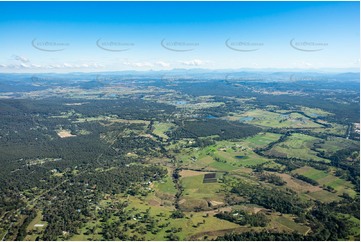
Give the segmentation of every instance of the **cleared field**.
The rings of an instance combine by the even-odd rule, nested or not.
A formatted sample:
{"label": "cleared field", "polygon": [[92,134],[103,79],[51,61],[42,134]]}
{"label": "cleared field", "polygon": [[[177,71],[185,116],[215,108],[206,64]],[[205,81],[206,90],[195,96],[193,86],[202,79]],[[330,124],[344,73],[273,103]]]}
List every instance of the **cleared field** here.
{"label": "cleared field", "polygon": [[357,142],[352,140],[336,137],[329,137],[325,142],[317,145],[317,150],[325,152],[325,153],[326,156],[330,156],[340,150],[345,149],[357,149],[359,145],[358,144]]}
{"label": "cleared field", "polygon": [[273,146],[270,150],[266,151],[266,154],[275,156],[279,157],[296,158],[305,160],[309,160],[325,162],[331,162],[328,160],[317,156],[317,152],[310,149],[314,144],[316,142],[320,140],[314,137],[302,134],[295,133],[288,137],[287,137],[286,141],[277,144]]}
{"label": "cleared field", "polygon": [[75,137],[76,135],[71,134],[71,131],[67,130],[57,130],[57,132],[56,130],[57,134],[60,138],[64,138]]}
{"label": "cleared field", "polygon": [[254,136],[243,140],[243,142],[247,144],[248,147],[255,148],[261,148],[265,147],[269,144],[273,142],[278,140],[281,136],[280,134],[271,133],[267,132],[263,132],[265,133],[260,133]]}
{"label": "cleared field", "polygon": [[168,137],[165,133],[173,127],[175,127],[176,126],[172,123],[165,123],[155,122],[153,127],[154,127],[153,133],[158,136],[163,138],[164,139],[168,139]]}
{"label": "cleared field", "polygon": [[288,174],[274,173],[275,174],[278,176],[280,176],[286,183],[287,187],[288,187],[295,191],[299,193],[306,193],[310,192],[323,191],[321,190],[323,189],[318,186],[314,186],[301,180],[295,178]]}
{"label": "cleared field", "polygon": [[301,180],[295,178],[288,174],[280,173],[273,173],[279,176],[286,182],[286,186],[296,192],[302,197],[303,197],[308,200],[309,199],[318,200],[322,202],[329,202],[336,201],[340,200],[340,197],[336,194],[324,190],[319,186],[314,186]]}
{"label": "cleared field", "polygon": [[336,192],[339,195],[343,195],[341,194],[346,193],[353,197],[357,194],[356,193],[353,189],[354,186],[348,181],[344,180],[324,171],[318,170],[314,168],[306,166],[295,170],[294,169],[294,173],[297,173],[305,176],[316,181],[321,185],[329,186],[333,188]]}
{"label": "cleared field", "polygon": [[197,176],[206,174],[209,172],[201,172],[189,170],[182,170],[180,173],[181,177],[183,178]]}
{"label": "cleared field", "polygon": [[[271,160],[256,154],[250,147],[251,141],[249,140],[236,142],[226,141],[220,141],[215,145],[210,146],[203,148],[186,148],[182,149],[181,153],[176,153],[178,160],[181,160],[182,167],[196,169],[204,169],[220,171],[231,171],[239,169],[241,167],[251,167],[259,164],[263,164],[271,161]],[[266,144],[271,141],[278,139],[278,135],[268,134],[267,133],[256,137],[251,138],[257,140],[259,145]]]}
{"label": "cleared field", "polygon": [[29,241],[35,241],[38,236],[42,234],[40,233],[46,228],[47,222],[43,221],[42,220],[42,213],[41,211],[37,211],[37,215],[30,223],[26,229],[27,233],[28,232],[32,231],[32,235],[27,235],[24,239],[24,240]]}
{"label": "cleared field", "polygon": [[[224,167],[228,170],[236,169],[242,166],[249,167],[256,165],[265,163],[269,161],[269,159],[262,157],[258,155],[249,147],[250,141],[232,142],[224,141],[222,142],[218,142],[217,145],[213,151],[213,156],[216,160],[217,157],[221,162],[212,163],[211,166]],[[251,137],[260,143],[269,142],[264,139],[260,138],[261,136]],[[216,163],[224,163],[222,164],[218,164]]]}
{"label": "cleared field", "polygon": [[307,197],[309,197],[315,200],[321,201],[322,202],[329,203],[334,201],[338,201],[341,200],[341,196],[340,198],[337,194],[333,193],[323,190],[319,191],[317,191],[307,194]]}
{"label": "cleared field", "polygon": [[168,174],[162,181],[158,182],[154,182],[154,189],[162,193],[170,194],[174,195],[177,191],[172,180],[172,172],[169,168],[168,170]]}
{"label": "cleared field", "polygon": [[181,178],[181,183],[184,190],[183,194],[179,203],[180,203],[181,208],[187,211],[193,211],[198,208],[201,209],[209,209],[209,202],[215,205],[219,205],[223,204],[224,200],[224,195],[221,191],[222,185],[219,183],[203,183],[204,174],[199,172],[199,175],[195,175]]}
{"label": "cleared field", "polygon": [[328,174],[326,172],[319,170],[316,169],[308,166],[305,166],[298,169],[294,170],[294,173],[297,173],[305,176],[311,179],[316,180],[316,181],[320,179],[328,176]]}
{"label": "cleared field", "polygon": [[209,168],[214,170],[221,171],[233,171],[237,169],[239,169],[239,167],[237,167],[229,163],[219,162],[216,161],[214,162],[210,164],[209,163]]}
{"label": "cleared field", "polygon": [[193,155],[183,157],[184,160],[182,160],[182,167],[186,168],[195,169],[211,169],[211,163],[212,165],[215,161],[212,156],[202,154],[202,153],[195,152],[191,154]]}
{"label": "cleared field", "polygon": [[301,105],[300,110],[303,112],[307,115],[314,118],[323,117],[331,115],[333,115],[334,114],[330,113],[318,108],[311,108],[302,106]]}
{"label": "cleared field", "polygon": [[269,160],[265,158],[258,155],[251,150],[246,150],[244,151],[233,152],[231,151],[219,151],[215,152],[215,157],[219,158],[226,161],[231,165],[235,167],[245,166],[246,167],[254,166],[260,164],[266,163]]}
{"label": "cleared field", "polygon": [[[240,227],[239,225],[210,216],[205,219],[206,212],[185,212],[183,218],[178,218],[174,219],[170,217],[173,208],[166,207],[162,206],[151,206],[149,213],[150,216],[157,219],[159,224],[166,225],[162,228],[159,228],[158,232],[153,234],[153,233],[148,232],[144,234],[145,240],[149,240],[156,241],[165,240],[169,230],[173,228],[180,230],[174,234],[182,240],[186,240],[190,238],[190,236],[197,234],[207,234],[211,231],[217,232],[218,231],[220,235],[224,234],[226,230],[231,231]],[[126,210],[131,212],[131,210],[133,214],[144,214],[146,210],[150,208],[150,204],[135,197],[131,197],[127,200],[129,201],[129,205]],[[132,235],[138,233],[134,231],[129,232]],[[135,219],[134,223],[138,223]]]}
{"label": "cleared field", "polygon": [[240,121],[261,126],[277,128],[313,128],[322,127],[322,126],[314,122],[310,119],[298,113],[294,113],[286,114],[271,112],[259,109],[255,109],[247,112],[240,115]]}
{"label": "cleared field", "polygon": [[347,125],[343,125],[335,123],[329,123],[325,121],[321,120],[318,120],[318,122],[326,124],[331,125],[331,127],[327,127],[312,129],[313,132],[320,132],[328,134],[333,134],[338,135],[345,136],[347,131]]}
{"label": "cleared field", "polygon": [[291,232],[296,231],[302,234],[306,234],[309,230],[310,232],[310,228],[304,225],[294,222],[293,217],[290,215],[285,215],[285,214],[281,216],[273,216],[272,219],[273,225],[275,225],[275,228],[282,229],[284,229],[286,233],[287,232]]}

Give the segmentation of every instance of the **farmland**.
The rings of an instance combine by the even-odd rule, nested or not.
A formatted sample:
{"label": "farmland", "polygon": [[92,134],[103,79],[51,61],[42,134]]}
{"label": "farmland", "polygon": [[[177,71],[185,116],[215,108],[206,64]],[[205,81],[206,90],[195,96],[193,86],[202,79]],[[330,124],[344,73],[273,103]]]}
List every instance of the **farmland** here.
{"label": "farmland", "polygon": [[268,154],[278,157],[296,158],[305,160],[309,160],[323,162],[330,162],[325,159],[317,156],[317,152],[310,149],[318,140],[317,138],[311,136],[300,134],[292,134],[292,135],[285,140],[285,141],[278,144],[272,147],[272,149],[268,151]]}
{"label": "farmland", "polygon": [[263,110],[259,110],[255,110],[247,111],[240,116],[241,121],[266,127],[283,128],[316,128],[321,126],[313,122],[308,118],[301,114],[297,113],[282,113],[272,112]]}
{"label": "farmland", "polygon": [[[166,81],[162,79],[143,77],[124,79],[92,88],[84,88],[85,83],[73,82],[69,76],[69,83],[55,84],[44,82],[49,89],[2,94],[0,101],[1,124],[0,135],[1,188],[0,205],[0,235],[7,240],[207,240],[244,236],[263,239],[269,233],[282,239],[317,240],[358,240],[356,229],[359,224],[359,139],[354,124],[359,122],[352,83],[347,85],[335,84],[342,92],[333,92],[328,82],[320,82],[321,89],[317,86],[310,86],[307,92],[301,94],[293,83],[279,82],[281,93],[268,82],[254,82],[188,79]],[[339,102],[330,103],[330,96]]]}
{"label": "farmland", "polygon": [[305,166],[301,168],[294,170],[294,172],[305,176],[313,180],[317,181],[320,185],[327,186],[328,186],[335,190],[337,194],[341,195],[345,193],[349,194],[350,196],[354,196],[356,195],[353,189],[353,185],[350,183],[329,173],[315,169],[314,168]]}

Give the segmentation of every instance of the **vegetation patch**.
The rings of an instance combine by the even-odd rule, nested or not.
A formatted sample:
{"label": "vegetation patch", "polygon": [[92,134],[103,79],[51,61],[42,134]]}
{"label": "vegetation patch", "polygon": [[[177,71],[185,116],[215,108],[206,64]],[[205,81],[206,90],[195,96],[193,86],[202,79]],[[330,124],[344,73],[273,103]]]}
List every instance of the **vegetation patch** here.
{"label": "vegetation patch", "polygon": [[254,135],[262,130],[261,129],[252,125],[246,124],[242,124],[237,122],[233,122],[219,119],[208,119],[206,120],[185,121],[177,124],[179,128],[171,132],[166,133],[168,136],[176,138],[190,138],[205,137],[214,135],[218,135],[220,140],[240,138]]}
{"label": "vegetation patch", "polygon": [[300,174],[311,179],[316,181],[326,189],[332,192],[336,192],[339,195],[343,195],[341,194],[346,193],[351,196],[355,196],[356,195],[353,189],[353,185],[348,181],[344,180],[324,171],[318,170],[314,168],[306,166],[301,168],[300,168],[293,171],[295,173]]}
{"label": "vegetation patch", "polygon": [[317,152],[311,149],[315,143],[319,141],[319,139],[308,135],[295,133],[285,139],[286,140],[273,146],[270,150],[266,151],[265,154],[278,157],[295,158],[304,160],[308,160],[329,163],[330,161],[324,158],[317,156]]}

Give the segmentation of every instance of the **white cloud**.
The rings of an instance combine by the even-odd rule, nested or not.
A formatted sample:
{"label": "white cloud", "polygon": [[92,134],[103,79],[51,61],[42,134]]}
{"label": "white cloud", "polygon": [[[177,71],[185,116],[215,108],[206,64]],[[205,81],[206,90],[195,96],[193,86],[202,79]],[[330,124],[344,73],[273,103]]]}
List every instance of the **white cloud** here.
{"label": "white cloud", "polygon": [[37,68],[41,68],[43,66],[36,64],[31,64],[32,67]]}
{"label": "white cloud", "polygon": [[21,68],[29,68],[32,66],[27,64],[22,63],[19,65]]}
{"label": "white cloud", "polygon": [[170,67],[170,63],[165,62],[161,61],[156,61],[158,62],[154,63],[162,67]]}
{"label": "white cloud", "polygon": [[69,68],[73,68],[73,65],[72,65],[68,63],[64,63],[63,66]]}
{"label": "white cloud", "polygon": [[185,61],[181,61],[180,63],[187,66],[199,66],[204,64],[207,62],[197,59],[192,59],[194,60]]}
{"label": "white cloud", "polygon": [[27,58],[23,56],[15,55],[13,55],[13,57],[14,59],[23,63],[27,63],[31,61]]}
{"label": "white cloud", "polygon": [[152,67],[155,65],[149,62],[130,62],[126,61],[122,63],[125,65],[135,67]]}
{"label": "white cloud", "polygon": [[21,63],[17,64],[0,64],[0,68],[13,69],[74,69],[93,68],[101,68],[105,66],[97,63],[89,63],[71,64],[67,63],[57,64],[52,64],[44,65],[28,63]]}
{"label": "white cloud", "polygon": [[135,65],[133,66],[138,67],[153,67],[154,65],[152,63],[148,62],[138,62],[133,64]]}

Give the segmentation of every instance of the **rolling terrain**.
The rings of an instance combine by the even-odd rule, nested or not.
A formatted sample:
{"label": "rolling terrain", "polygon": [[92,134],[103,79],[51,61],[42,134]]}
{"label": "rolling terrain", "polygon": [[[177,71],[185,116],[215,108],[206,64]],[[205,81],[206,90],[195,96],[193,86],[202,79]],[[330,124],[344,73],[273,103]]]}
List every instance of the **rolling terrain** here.
{"label": "rolling terrain", "polygon": [[225,78],[220,74],[194,75],[187,78],[167,77],[162,73],[141,73],[125,75],[121,73],[79,74],[0,75],[0,239],[8,240],[360,240],[359,199],[360,179],[359,80],[358,75],[314,74],[318,80],[289,81],[291,73],[270,73],[260,80],[245,80],[246,73],[233,73],[231,78]]}

